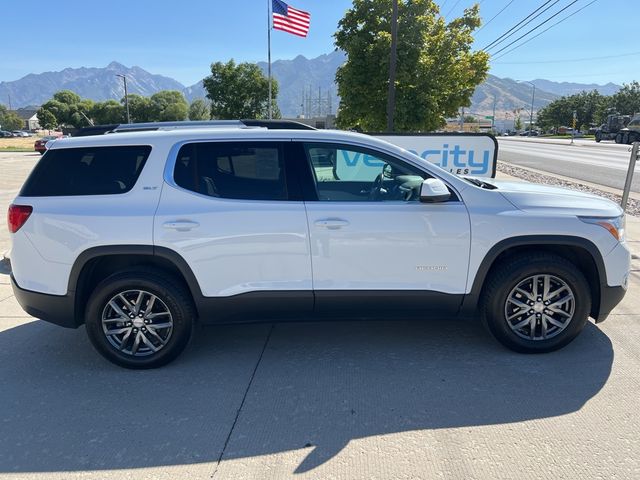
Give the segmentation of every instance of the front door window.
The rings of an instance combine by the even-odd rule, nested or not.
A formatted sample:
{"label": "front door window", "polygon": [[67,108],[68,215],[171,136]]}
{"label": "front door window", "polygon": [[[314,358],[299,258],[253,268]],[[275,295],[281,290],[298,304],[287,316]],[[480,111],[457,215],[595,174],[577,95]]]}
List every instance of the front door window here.
{"label": "front door window", "polygon": [[312,165],[319,201],[330,201],[378,202],[387,201],[419,201],[421,184],[429,175],[413,166],[384,154],[356,147],[331,144],[305,144],[305,151]]}

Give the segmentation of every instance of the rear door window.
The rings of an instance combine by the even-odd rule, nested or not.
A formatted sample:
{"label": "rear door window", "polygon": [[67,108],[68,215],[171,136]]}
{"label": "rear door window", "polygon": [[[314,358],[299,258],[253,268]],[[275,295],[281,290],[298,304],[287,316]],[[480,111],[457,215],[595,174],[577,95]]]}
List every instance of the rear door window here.
{"label": "rear door window", "polygon": [[130,191],[134,186],[151,151],[151,146],[115,146],[111,147],[91,147],[56,149],[50,150],[42,157],[25,183],[20,194],[22,196],[65,196],[121,194]]}
{"label": "rear door window", "polygon": [[174,170],[174,182],[181,187],[208,196],[232,199],[259,200],[287,200],[288,196],[282,147],[279,143],[259,142],[203,142],[183,145],[179,150]]}

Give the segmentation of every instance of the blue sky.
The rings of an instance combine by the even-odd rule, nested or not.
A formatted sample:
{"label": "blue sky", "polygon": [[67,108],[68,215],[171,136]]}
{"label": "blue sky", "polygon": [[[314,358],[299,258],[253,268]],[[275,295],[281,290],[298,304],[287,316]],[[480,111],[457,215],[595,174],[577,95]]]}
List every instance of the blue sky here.
{"label": "blue sky", "polygon": [[[29,0],[29,16],[17,1],[4,6],[0,37],[3,47],[0,51],[0,81],[15,80],[27,74],[85,66],[104,66],[114,60],[129,66],[137,65],[151,72],[172,77],[189,86],[208,74],[210,63],[217,60],[257,61],[266,60],[266,0],[185,0],[171,3],[148,0],[112,0],[105,2],[63,0],[54,8],[49,1]],[[637,11],[637,2],[630,0],[600,0],[510,54],[492,61],[491,74],[522,80],[538,78],[585,83],[628,82],[640,78],[640,44],[636,43],[638,24],[637,15],[624,15],[619,12]],[[272,38],[272,59],[288,59],[300,54],[313,58],[334,49],[332,36],[339,20],[352,3],[345,0],[294,0],[291,6],[308,11],[312,14],[310,35],[305,40],[276,30]],[[542,4],[544,0],[514,0],[503,12],[477,34],[475,47],[483,48]],[[439,0],[443,13],[452,18],[461,14],[464,8],[474,3],[470,0]],[[483,19],[487,21],[508,4],[510,0],[479,0]],[[551,11],[533,22],[508,40],[506,44],[573,0],[560,0]],[[539,29],[536,33],[591,1],[579,0],[574,5]],[[35,16],[38,11],[36,23],[24,20]]]}

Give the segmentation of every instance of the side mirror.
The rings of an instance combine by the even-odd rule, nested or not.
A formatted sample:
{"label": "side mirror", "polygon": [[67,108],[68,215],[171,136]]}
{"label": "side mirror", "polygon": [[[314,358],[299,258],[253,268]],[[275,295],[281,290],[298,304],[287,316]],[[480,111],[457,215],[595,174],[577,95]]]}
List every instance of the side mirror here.
{"label": "side mirror", "polygon": [[424,203],[430,203],[443,202],[448,201],[451,195],[449,190],[444,182],[438,179],[432,178],[424,180],[421,186],[420,201]]}

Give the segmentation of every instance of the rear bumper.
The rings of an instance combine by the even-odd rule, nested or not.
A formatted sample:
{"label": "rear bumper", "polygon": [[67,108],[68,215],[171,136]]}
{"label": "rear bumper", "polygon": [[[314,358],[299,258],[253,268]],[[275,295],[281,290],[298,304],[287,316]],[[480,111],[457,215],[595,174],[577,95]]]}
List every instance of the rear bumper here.
{"label": "rear bumper", "polygon": [[18,286],[12,274],[10,277],[13,291],[16,299],[26,313],[42,320],[61,326],[69,328],[77,328],[80,323],[75,319],[74,297],[70,295],[65,295],[61,296],[41,293],[23,289]]}

